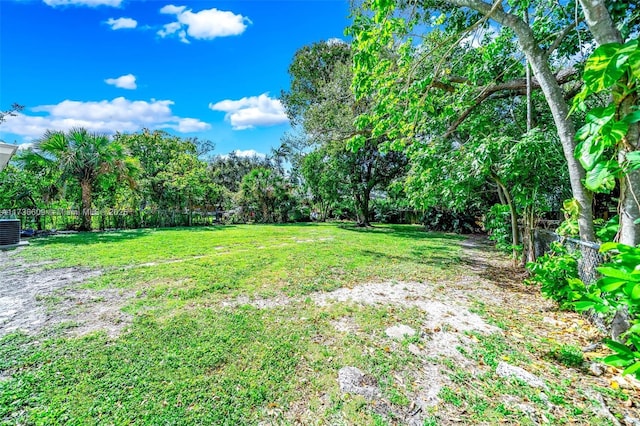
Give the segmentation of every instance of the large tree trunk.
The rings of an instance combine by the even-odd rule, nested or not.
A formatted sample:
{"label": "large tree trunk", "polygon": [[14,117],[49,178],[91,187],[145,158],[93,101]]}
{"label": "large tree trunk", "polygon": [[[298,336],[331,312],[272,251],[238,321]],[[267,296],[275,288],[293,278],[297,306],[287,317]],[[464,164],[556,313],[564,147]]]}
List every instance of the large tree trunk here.
{"label": "large tree trunk", "polygon": [[81,193],[82,201],[81,205],[82,209],[81,214],[81,223],[80,230],[85,231],[91,231],[92,213],[92,185],[90,181],[86,180],[82,180],[80,183],[81,189]]}
{"label": "large tree trunk", "polygon": [[[640,245],[640,223],[636,223],[640,218],[640,170],[636,170],[623,176],[620,182],[620,198],[619,207],[620,221],[619,242],[632,246]],[[620,147],[618,158],[620,163],[624,162],[627,153],[636,150],[640,149],[638,125],[631,125],[627,137],[628,147]],[[626,113],[631,112],[627,108]],[[623,106],[622,110],[626,110]],[[633,98],[638,98],[634,95]]]}
{"label": "large tree trunk", "polygon": [[614,24],[610,16],[606,7],[605,1],[601,0],[580,0],[580,4],[582,5],[586,21],[590,31],[598,44],[605,44],[609,43],[622,42],[622,38],[620,33]]}
{"label": "large tree trunk", "polygon": [[[640,243],[640,225],[634,222],[640,218],[640,207],[638,197],[640,193],[640,171],[636,171],[623,175],[619,182],[620,192],[620,198],[618,207],[620,219],[620,227],[618,238],[620,243],[635,246]],[[619,43],[623,42],[621,35],[611,18],[603,0],[580,0],[589,29],[598,44]],[[625,162],[627,153],[639,149],[639,128],[637,123],[631,125],[626,136],[626,141],[618,146],[618,160],[621,164]],[[611,325],[611,339],[621,342],[620,336],[630,328],[629,313],[625,306],[618,309]],[[619,105],[619,115],[623,117],[633,111],[636,105],[638,98],[636,93],[632,93]],[[615,92],[623,89],[617,85],[614,89],[613,100],[617,97]]]}
{"label": "large tree trunk", "polygon": [[[640,244],[640,223],[635,223],[640,217],[640,171],[635,171],[623,176],[619,181],[620,193],[619,209],[620,223],[619,242],[633,246]],[[600,0],[580,0],[589,29],[598,44],[619,43],[623,42],[622,37],[609,14],[604,1]],[[626,137],[626,141],[618,146],[618,160],[621,165],[625,162],[627,153],[639,149],[639,128],[636,123],[630,126]],[[632,93],[624,99],[619,108],[620,118],[632,112],[638,101],[637,93]],[[622,87],[616,86],[613,91],[622,92]],[[614,93],[614,100],[617,94]]]}
{"label": "large tree trunk", "polygon": [[369,210],[370,194],[371,190],[367,188],[360,193],[356,194],[355,198],[356,206],[357,221],[357,225],[363,227],[370,227],[371,225],[369,221]]}
{"label": "large tree trunk", "polygon": [[575,157],[575,127],[568,117],[569,109],[562,90],[550,68],[548,58],[537,43],[531,27],[518,16],[503,12],[498,3],[495,7],[480,0],[445,0],[450,4],[461,7],[467,7],[487,15],[500,24],[513,30],[539,84],[551,111],[563,149],[564,154],[567,161],[572,192],[580,207],[580,212],[578,220],[581,240],[595,241],[595,235],[593,227],[592,194],[583,187],[582,182],[585,176],[585,170]]}

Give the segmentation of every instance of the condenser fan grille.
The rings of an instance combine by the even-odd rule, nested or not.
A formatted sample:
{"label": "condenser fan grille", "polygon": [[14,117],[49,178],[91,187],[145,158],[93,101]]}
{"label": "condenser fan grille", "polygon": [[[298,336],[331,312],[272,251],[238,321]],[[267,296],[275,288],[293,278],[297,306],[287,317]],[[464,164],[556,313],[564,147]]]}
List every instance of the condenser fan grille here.
{"label": "condenser fan grille", "polygon": [[15,245],[20,243],[20,220],[16,219],[0,219],[0,246]]}

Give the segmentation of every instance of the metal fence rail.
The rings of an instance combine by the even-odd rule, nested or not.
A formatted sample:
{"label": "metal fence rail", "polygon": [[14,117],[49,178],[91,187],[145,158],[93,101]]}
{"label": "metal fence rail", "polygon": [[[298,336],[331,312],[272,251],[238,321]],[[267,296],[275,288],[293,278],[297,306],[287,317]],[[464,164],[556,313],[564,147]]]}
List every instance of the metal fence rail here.
{"label": "metal fence rail", "polygon": [[[194,226],[207,226],[217,224],[224,220],[228,212],[217,210],[196,210],[190,211],[186,210],[161,210],[97,210],[92,213],[92,228],[101,230],[108,229],[124,229],[158,227]],[[78,209],[0,209],[0,218],[14,218],[20,220],[22,229],[45,230],[55,229],[60,230],[76,229],[80,226],[81,218]]]}
{"label": "metal fence rail", "polygon": [[604,258],[599,251],[601,245],[596,243],[583,241],[572,238],[563,237],[553,232],[542,229],[536,229],[534,235],[534,244],[536,257],[540,256],[550,251],[551,243],[556,242],[561,242],[571,252],[575,252],[579,251],[581,254],[578,260],[578,269],[579,277],[585,284],[590,284],[596,281],[599,277],[597,269],[604,261]]}

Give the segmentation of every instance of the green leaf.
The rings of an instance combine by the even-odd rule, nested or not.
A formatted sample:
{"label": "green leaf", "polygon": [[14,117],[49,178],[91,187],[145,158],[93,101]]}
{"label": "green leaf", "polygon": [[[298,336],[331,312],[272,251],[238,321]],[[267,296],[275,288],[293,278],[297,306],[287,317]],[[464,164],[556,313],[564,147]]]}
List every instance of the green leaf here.
{"label": "green leaf", "polygon": [[590,309],[594,307],[595,303],[596,302],[590,301],[580,301],[573,303],[573,304],[576,311],[582,311]]}
{"label": "green leaf", "polygon": [[595,50],[587,60],[583,76],[584,81],[591,91],[598,92],[610,87],[623,75],[625,69],[620,69],[617,65],[618,56],[617,54],[621,47],[620,43],[603,44]]}
{"label": "green leaf", "polygon": [[626,366],[634,359],[632,355],[627,356],[623,356],[616,354],[618,355],[611,355],[604,358],[603,361],[605,364],[617,367],[622,367]]}
{"label": "green leaf", "polygon": [[587,123],[584,125],[576,131],[576,139],[579,140],[584,140],[591,136],[595,135],[597,132],[599,128],[595,123]]}
{"label": "green leaf", "polygon": [[628,131],[629,125],[623,121],[616,121],[614,122],[610,122],[603,126],[600,132],[603,139],[607,146],[614,146],[624,138]]}
{"label": "green leaf", "polygon": [[636,110],[636,111],[630,113],[625,116],[622,121],[623,121],[628,124],[632,124],[640,121],[640,110]]}
{"label": "green leaf", "polygon": [[623,376],[629,374],[633,374],[639,371],[640,371],[640,361],[638,361],[636,362],[625,369],[622,373]]}
{"label": "green leaf", "polygon": [[587,123],[591,123],[595,125],[595,132],[614,118],[616,110],[614,105],[610,105],[606,107],[599,107],[591,109],[587,114],[585,118]]}
{"label": "green leaf", "polygon": [[602,291],[607,292],[612,292],[616,290],[626,283],[626,281],[624,280],[609,278],[601,278],[598,283],[598,286]]}
{"label": "green leaf", "polygon": [[640,282],[640,274],[632,274],[619,268],[607,266],[597,267],[597,269],[600,273],[607,277],[617,278],[622,280],[636,282]]}
{"label": "green leaf", "polygon": [[602,244],[601,243],[600,250],[598,250],[602,253],[605,253],[612,250],[616,250],[620,252],[621,253],[627,253],[629,252],[631,247],[627,245],[615,242],[607,242]]}
{"label": "green leaf", "polygon": [[628,66],[628,61],[631,55],[635,53],[638,47],[638,41],[636,38],[635,40],[631,40],[623,45],[617,52],[616,55],[615,67],[625,72]]}
{"label": "green leaf", "polygon": [[640,299],[640,284],[635,284],[630,294],[630,298],[634,300],[636,300]]}
{"label": "green leaf", "polygon": [[585,180],[585,187],[590,190],[597,192],[607,192],[611,190],[615,187],[615,177],[611,168],[613,162],[609,161],[607,162],[601,162],[596,164],[593,169],[587,172]]}
{"label": "green leaf", "polygon": [[631,170],[636,170],[634,169],[640,168],[640,151],[635,151],[631,152],[627,152],[625,155],[626,160],[629,162],[629,167],[630,165]]}
{"label": "green leaf", "polygon": [[615,352],[619,353],[617,354],[622,354],[626,356],[633,357],[633,353],[631,349],[625,345],[610,339],[604,339],[604,341],[605,345]]}
{"label": "green leaf", "polygon": [[640,323],[637,323],[630,327],[628,331],[630,333],[640,334]]}
{"label": "green leaf", "polygon": [[636,52],[629,56],[628,63],[630,67],[633,77],[637,79],[640,79],[640,51],[637,50]]}
{"label": "green leaf", "polygon": [[588,171],[593,169],[600,159],[603,153],[605,148],[603,144],[593,143],[595,142],[594,138],[590,138],[580,143],[576,147],[576,156],[586,170]]}

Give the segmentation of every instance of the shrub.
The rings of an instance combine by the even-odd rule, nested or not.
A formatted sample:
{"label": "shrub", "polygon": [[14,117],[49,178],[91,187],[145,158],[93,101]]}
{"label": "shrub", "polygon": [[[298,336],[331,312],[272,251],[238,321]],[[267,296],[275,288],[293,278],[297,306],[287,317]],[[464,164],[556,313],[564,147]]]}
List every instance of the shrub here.
{"label": "shrub", "polygon": [[453,232],[462,234],[475,232],[479,230],[476,221],[476,217],[469,213],[460,213],[446,209],[438,208],[431,208],[425,212],[422,220],[427,231]]}
{"label": "shrub", "polygon": [[571,253],[561,243],[553,242],[549,252],[538,258],[536,262],[529,262],[526,267],[533,275],[528,281],[540,284],[541,288],[541,293],[546,297],[558,302],[561,308],[565,309],[573,307],[572,303],[580,299],[586,292],[586,288],[584,284],[578,277],[578,264],[577,260],[579,252]]}
{"label": "shrub", "polygon": [[582,349],[574,345],[563,344],[552,349],[551,354],[552,357],[562,364],[568,367],[580,367],[584,360]]}
{"label": "shrub", "polygon": [[506,252],[511,252],[513,248],[512,244],[518,244],[512,242],[512,235],[510,213],[508,205],[496,204],[487,212],[484,225],[489,235],[490,240],[494,241],[498,250]]}
{"label": "shrub", "polygon": [[604,243],[599,250],[603,253],[607,253],[611,256],[609,261],[597,269],[602,276],[583,298],[574,304],[576,309],[580,311],[593,309],[597,312],[608,314],[627,308],[629,317],[630,327],[621,337],[621,342],[605,339],[605,344],[615,353],[602,360],[609,365],[624,368],[623,374],[633,374],[640,379],[640,248],[618,243]]}

